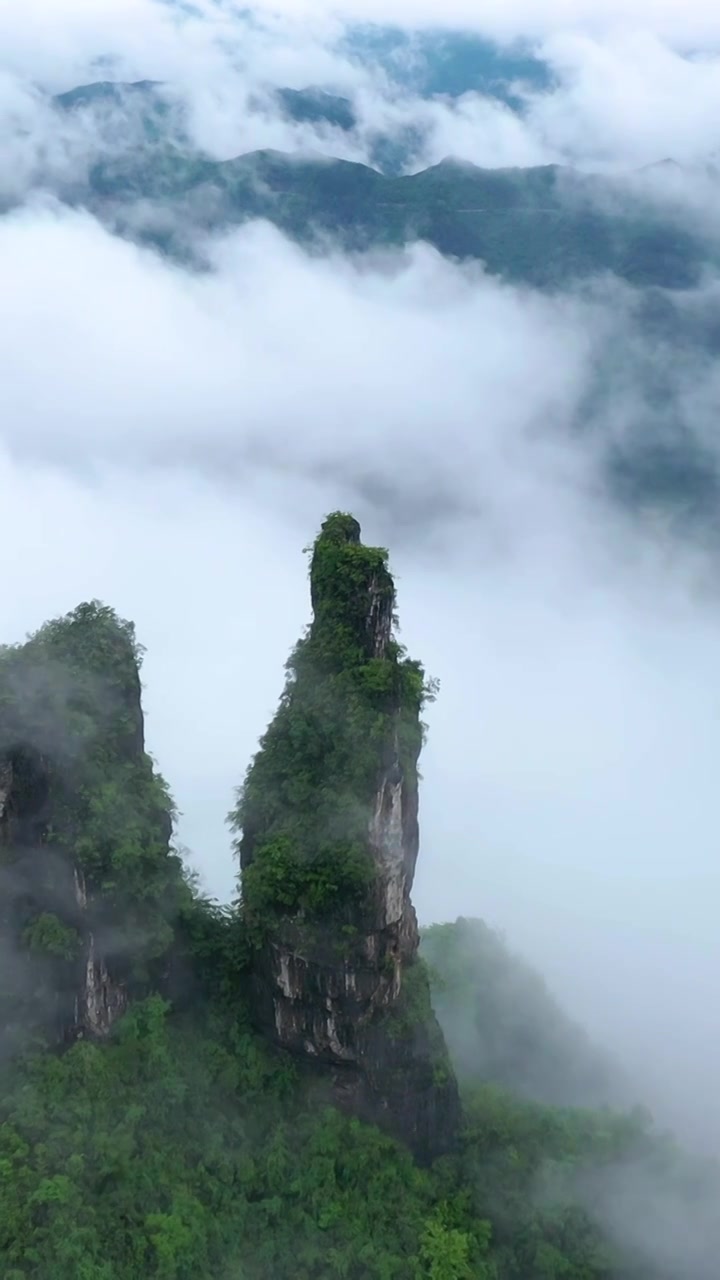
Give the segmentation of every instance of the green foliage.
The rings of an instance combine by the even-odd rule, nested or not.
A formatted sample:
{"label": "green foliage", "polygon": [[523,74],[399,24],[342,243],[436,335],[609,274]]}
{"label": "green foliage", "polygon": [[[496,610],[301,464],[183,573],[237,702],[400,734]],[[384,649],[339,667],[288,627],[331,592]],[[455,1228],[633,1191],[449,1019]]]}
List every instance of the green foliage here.
{"label": "green foliage", "polygon": [[248,914],[260,923],[274,914],[326,917],[360,907],[375,873],[368,843],[368,813],[382,770],[395,762],[411,788],[417,784],[417,759],[422,743],[421,708],[433,692],[419,663],[409,660],[392,634],[395,593],[385,550],[361,545],[359,526],[352,516],[337,512],[327,518],[314,545],[310,571],[313,623],[288,660],[287,679],[277,714],[262,739],[231,817],[243,870],[243,898]]}
{"label": "green foliage", "polygon": [[607,1168],[615,1173],[626,1162],[631,1165],[638,1153],[657,1141],[651,1136],[649,1119],[639,1113],[627,1116],[606,1111],[552,1108],[524,1101],[493,1085],[478,1085],[465,1096],[468,1120],[465,1176],[478,1204],[493,1224],[494,1257],[501,1276],[536,1277],[540,1280],[589,1280],[596,1277],[618,1277],[626,1275],[622,1255],[609,1247],[608,1240],[589,1212],[575,1201],[586,1174]]}
{"label": "green foliage", "polygon": [[247,868],[244,878],[244,895],[255,913],[266,914],[275,910],[297,911],[301,909],[312,915],[328,915],[338,903],[362,902],[372,878],[372,865],[363,846],[337,841],[330,845],[314,848],[311,859],[286,835],[280,835],[257,848],[254,862]]}
{"label": "green foliage", "polygon": [[452,1225],[453,1215],[449,1213],[447,1205],[441,1204],[427,1222],[421,1237],[419,1253],[421,1264],[420,1274],[431,1280],[493,1280],[496,1273],[491,1261],[477,1257],[473,1260],[473,1253],[487,1251],[491,1233],[490,1224],[480,1221],[473,1235]]}
{"label": "green foliage", "polygon": [[32,952],[37,952],[70,961],[78,956],[81,945],[81,940],[77,930],[63,924],[57,916],[49,912],[43,912],[26,926],[22,936],[24,945]]}
{"label": "green foliage", "polygon": [[[139,672],[142,653],[132,624],[119,619],[112,609],[94,600],[46,624],[24,644],[0,651],[0,766],[9,769],[12,785],[0,842],[0,863],[7,867],[0,922],[14,945],[48,961],[34,979],[49,994],[54,987],[70,990],[70,970],[53,963],[75,961],[80,954],[83,930],[96,924],[113,929],[118,960],[130,982],[147,982],[150,968],[167,952],[173,940],[172,921],[190,896],[179,858],[170,851],[173,807],[166,785],[145,750]],[[46,850],[27,886],[12,870],[23,865],[27,850],[41,847]],[[5,997],[1,1008],[10,1015]]]}
{"label": "green foliage", "polygon": [[0,1256],[25,1280],[74,1280],[78,1274],[110,1280],[186,1280],[242,1276],[249,1280],[334,1280],[337,1276],[413,1279],[427,1273],[420,1252],[426,1219],[433,1213],[432,1178],[414,1167],[409,1156],[388,1138],[333,1111],[306,1109],[283,1062],[273,1062],[242,1024],[207,1008],[199,1021],[170,1017],[166,1003],[155,997],[134,1005],[105,1047],[79,1042],[61,1058],[44,1056],[30,1063],[5,1092],[0,1130]]}
{"label": "green foliage", "polygon": [[418,958],[404,968],[400,996],[391,1009],[388,1021],[389,1034],[407,1035],[430,1021],[432,1013],[427,967],[422,959]]}
{"label": "green foliage", "polygon": [[[371,1127],[316,1105],[285,1060],[270,1056],[225,998],[209,996],[191,1013],[176,1013],[157,995],[135,1003],[103,1046],[81,1041],[61,1056],[31,1057],[0,1083],[0,1252],[6,1273],[28,1280],[137,1280],[238,1280],[518,1280],[522,1277],[615,1280],[602,1241],[588,1218],[568,1200],[567,1181],[583,1162],[615,1160],[646,1133],[640,1122],[532,1107],[493,1089],[478,1089],[470,1100],[470,1123],[462,1153],[421,1171],[398,1144]],[[554,1186],[554,1197],[540,1210],[536,1195],[540,1177]]]}

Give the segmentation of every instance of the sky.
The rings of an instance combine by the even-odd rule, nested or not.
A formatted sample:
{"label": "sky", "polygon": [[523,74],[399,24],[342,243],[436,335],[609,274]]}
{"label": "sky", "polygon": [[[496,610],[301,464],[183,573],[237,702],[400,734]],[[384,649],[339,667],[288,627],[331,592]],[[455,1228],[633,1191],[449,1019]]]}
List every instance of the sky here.
{"label": "sky", "polygon": [[[565,2],[484,4],[483,34],[532,40],[559,77],[554,91],[529,97],[523,121],[483,98],[427,105],[402,95],[332,51],[344,17],[318,3],[305,21],[266,13],[254,34],[241,30],[231,7],[200,2],[186,22],[151,0],[6,0],[0,9],[0,190],[20,203],[0,221],[0,385],[0,566],[4,588],[0,641],[13,641],[83,599],[99,597],[133,620],[147,652],[144,669],[147,739],[183,813],[178,834],[208,891],[227,901],[236,890],[226,812],[279,695],[286,655],[309,617],[306,547],[330,509],[351,509],[361,518],[365,540],[390,546],[404,641],[441,683],[423,763],[422,846],[414,897],[422,922],[477,914],[506,933],[589,1030],[641,1072],[649,1102],[694,1140],[720,1146],[715,1083],[720,1066],[717,814],[720,696],[716,689],[720,612],[715,555],[701,542],[675,538],[661,518],[640,523],[610,504],[600,490],[597,433],[573,432],[609,341],[624,346],[629,363],[603,410],[602,431],[621,440],[639,411],[633,361],[654,358],[632,322],[626,290],[612,284],[547,298],[444,261],[425,245],[365,262],[306,256],[267,224],[252,225],[208,247],[214,270],[199,278],[113,236],[86,213],[64,209],[43,188],[43,174],[71,171],[99,145],[93,134],[60,133],[41,96],[97,77],[103,65],[129,78],[169,78],[190,106],[195,140],[220,157],[265,144],[363,156],[364,142],[291,127],[273,115],[249,119],[246,98],[260,86],[329,81],[355,96],[365,128],[422,119],[429,127],[425,162],[450,154],[488,165],[564,162],[621,169],[672,157],[688,166],[713,158],[720,101],[720,16],[710,4]],[[705,446],[714,449],[718,377],[711,368],[678,362],[673,385]],[[363,10],[408,24],[475,23],[474,4],[363,0]],[[681,199],[696,208],[699,187],[689,178]],[[718,284],[710,275],[700,288],[712,304]]]}

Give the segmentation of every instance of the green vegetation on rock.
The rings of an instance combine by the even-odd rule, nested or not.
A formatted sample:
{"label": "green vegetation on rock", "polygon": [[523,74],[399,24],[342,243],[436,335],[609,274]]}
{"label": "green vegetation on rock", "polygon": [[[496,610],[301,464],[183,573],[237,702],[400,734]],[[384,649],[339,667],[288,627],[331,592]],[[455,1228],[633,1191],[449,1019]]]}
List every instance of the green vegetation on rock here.
{"label": "green vegetation on rock", "polygon": [[[34,980],[51,1003],[58,996],[58,1019],[66,1018],[88,930],[103,938],[103,953],[123,980],[137,987],[149,980],[151,968],[161,963],[173,941],[173,922],[189,894],[180,859],[170,849],[173,808],[166,785],[145,750],[139,672],[142,654],[132,627],[96,601],[44,626],[26,642],[0,651],[0,776],[3,780],[0,813],[0,917],[6,938],[21,958],[26,950],[34,957]],[[0,996],[0,1008],[11,1021],[27,993],[12,981]],[[122,920],[122,936],[114,940],[117,919]]]}
{"label": "green vegetation on rock", "polygon": [[[422,739],[421,708],[433,692],[420,664],[408,658],[391,633],[395,596],[385,550],[360,544],[360,528],[352,517],[338,512],[326,519],[312,552],[310,576],[314,621],[287,661],[287,680],[277,714],[264,735],[232,815],[243,872],[243,898],[250,917],[263,918],[268,912],[301,913],[310,918],[360,905],[375,873],[368,845],[368,815],[382,768],[397,756],[398,766],[414,773]],[[376,623],[382,633],[381,651],[376,651]]]}

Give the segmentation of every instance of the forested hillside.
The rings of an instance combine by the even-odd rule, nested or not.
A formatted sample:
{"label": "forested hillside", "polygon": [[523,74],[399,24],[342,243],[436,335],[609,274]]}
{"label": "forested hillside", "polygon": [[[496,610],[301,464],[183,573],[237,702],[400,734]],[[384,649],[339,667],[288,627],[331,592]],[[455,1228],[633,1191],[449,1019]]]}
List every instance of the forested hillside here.
{"label": "forested hillside", "polygon": [[[417,240],[426,241],[444,255],[465,260],[482,260],[490,272],[512,281],[552,288],[608,271],[638,287],[689,288],[698,282],[704,265],[718,254],[711,237],[687,230],[639,199],[629,199],[609,181],[588,178],[551,166],[535,169],[484,170],[449,159],[430,169],[394,177],[362,164],[264,151],[221,162],[177,153],[148,151],[146,156],[101,160],[94,166],[82,202],[123,230],[174,254],[186,255],[190,233],[226,230],[253,218],[265,218],[298,241],[320,244],[329,237],[347,250],[398,247]],[[135,204],[150,200],[179,222],[179,230],[144,229]]]}
{"label": "forested hillside", "polygon": [[434,1003],[461,1081],[468,1083],[482,1079],[505,1088],[523,1098],[547,1104],[605,1105],[628,1097],[629,1084],[623,1081],[621,1068],[600,1051],[558,1006],[540,975],[509,949],[500,936],[480,920],[459,919],[453,924],[436,924],[423,931],[422,952],[430,971]]}
{"label": "forested hillside", "polygon": [[[0,1250],[4,1280],[420,1280],[681,1280],[627,1233],[621,1217],[600,1211],[626,1176],[646,1199],[663,1195],[676,1213],[690,1215],[718,1174],[685,1158],[641,1110],[627,1114],[569,1104],[602,1101],[605,1065],[554,1006],[538,980],[478,921],[428,929],[421,948],[462,1091],[463,1121],[448,1150],[433,1161],[414,1162],[400,1123],[393,1138],[349,1112],[335,1092],[330,1061],[311,1068],[258,1025],[257,983],[269,934],[258,928],[259,891],[272,889],[271,918],[286,922],[292,904],[295,952],[313,963],[320,917],[299,903],[315,871],[310,840],[324,777],[327,788],[319,821],[358,820],[353,808],[358,766],[338,719],[345,707],[365,725],[381,779],[399,766],[382,753],[409,688],[418,699],[420,669],[392,647],[369,659],[361,647],[385,634],[382,609],[367,633],[367,595],[393,602],[385,552],[361,547],[356,521],[336,513],[325,525],[316,547],[313,601],[320,624],[295,652],[275,729],[269,729],[236,818],[253,840],[266,869],[246,885],[237,903],[225,908],[204,898],[169,842],[172,802],[145,749],[138,669],[142,654],[130,625],[98,602],[86,604],[0,655],[2,798],[0,841],[2,876],[3,1031],[0,1060]],[[345,872],[328,845],[320,867],[326,928],[348,923]],[[273,879],[272,848],[257,836],[267,822],[285,825],[284,855],[294,874]],[[401,1036],[427,1016],[422,1003],[399,1004]],[[393,983],[376,988],[395,1001],[406,979],[398,962]],[[302,694],[291,678],[305,663],[315,673]],[[404,729],[417,735],[417,705]],[[278,753],[293,740],[289,769]],[[302,809],[309,782],[315,808]],[[289,997],[306,1002],[313,984]],[[366,1013],[354,1004],[358,1031]]]}

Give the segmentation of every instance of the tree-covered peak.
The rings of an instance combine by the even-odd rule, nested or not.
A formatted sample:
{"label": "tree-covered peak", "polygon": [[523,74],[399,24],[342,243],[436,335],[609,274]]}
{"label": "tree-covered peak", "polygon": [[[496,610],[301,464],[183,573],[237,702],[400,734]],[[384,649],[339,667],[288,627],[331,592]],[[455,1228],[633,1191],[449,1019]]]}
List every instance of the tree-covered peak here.
{"label": "tree-covered peak", "polygon": [[128,759],[144,753],[144,734],[139,671],[144,651],[136,639],[134,624],[119,617],[113,609],[97,600],[84,602],[65,615],[47,622],[24,643],[0,649],[0,706],[4,710],[3,739],[37,747],[53,758],[56,768],[90,749],[102,739],[102,750]]}
{"label": "tree-covered peak", "polygon": [[345,669],[374,657],[387,657],[395,598],[394,580],[387,566],[388,554],[386,549],[362,545],[360,524],[350,515],[337,512],[326,518],[314,545],[310,571],[312,604],[314,616],[307,647],[314,659],[339,665]]}
{"label": "tree-covered peak", "polygon": [[321,529],[315,541],[315,551],[327,542],[350,543],[359,544],[361,540],[361,526],[355,517],[350,514],[338,511],[328,515],[321,525]]}
{"label": "tree-covered peak", "polygon": [[243,895],[247,908],[264,914],[270,908],[284,912],[341,910],[366,894],[373,872],[368,829],[370,809],[383,772],[394,760],[409,778],[414,777],[423,734],[419,716],[428,688],[421,665],[407,658],[392,634],[396,592],[386,549],[362,544],[360,525],[351,514],[336,512],[326,518],[313,545],[310,569],[312,623],[287,660],[287,682],[277,711],[250,766],[230,821],[238,832],[237,846],[243,870]]}
{"label": "tree-covered peak", "polygon": [[410,898],[419,846],[417,762],[422,744],[421,706],[427,691],[421,665],[408,659],[393,636],[395,589],[386,549],[362,544],[360,524],[348,513],[334,512],[326,518],[313,545],[310,572],[313,620],[288,662],[288,678],[275,716],[250,767],[232,820],[238,829],[245,924],[252,933],[252,1014],[255,1025],[279,1046],[319,1067],[338,1103],[356,1115],[372,1119],[405,1141],[423,1161],[452,1149],[458,1138],[460,1110],[456,1083],[431,1006],[427,976],[417,957],[417,924]]}
{"label": "tree-covered peak", "polygon": [[62,617],[46,622],[30,639],[28,643],[37,646],[45,646],[48,650],[57,652],[76,665],[120,673],[120,669],[141,666],[144,649],[137,641],[134,623],[120,618],[113,608],[95,599],[80,604]]}
{"label": "tree-covered peak", "polygon": [[[19,978],[0,1000],[0,1015],[22,1029],[29,1026],[52,1038],[106,1033],[133,993],[144,990],[153,966],[159,964],[172,944],[172,918],[187,895],[181,864],[171,847],[173,807],[166,784],[145,749],[139,666],[142,654],[133,624],[120,618],[113,609],[95,599],[44,625],[23,644],[6,647],[0,655],[0,944],[9,949]],[[28,1002],[24,974],[37,996]]]}

